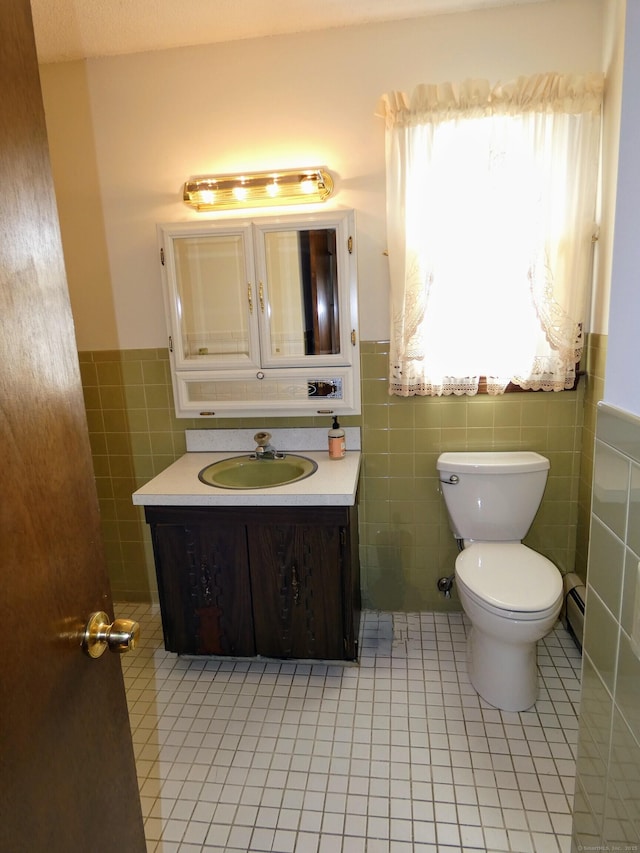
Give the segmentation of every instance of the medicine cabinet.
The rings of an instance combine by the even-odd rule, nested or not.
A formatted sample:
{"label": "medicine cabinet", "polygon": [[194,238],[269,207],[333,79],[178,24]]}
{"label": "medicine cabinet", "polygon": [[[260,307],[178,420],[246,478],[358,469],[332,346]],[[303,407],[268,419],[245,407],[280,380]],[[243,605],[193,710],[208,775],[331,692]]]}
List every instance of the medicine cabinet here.
{"label": "medicine cabinet", "polygon": [[354,212],[334,209],[313,214],[172,223],[157,225],[167,321],[175,405],[177,417],[286,416],[360,412],[359,339],[357,321],[357,273]]}

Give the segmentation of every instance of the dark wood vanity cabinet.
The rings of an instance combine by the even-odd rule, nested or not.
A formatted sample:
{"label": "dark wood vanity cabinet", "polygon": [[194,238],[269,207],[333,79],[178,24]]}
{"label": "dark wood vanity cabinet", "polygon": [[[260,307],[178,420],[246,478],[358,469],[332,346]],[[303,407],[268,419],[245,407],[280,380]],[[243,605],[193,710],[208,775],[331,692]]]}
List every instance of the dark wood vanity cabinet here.
{"label": "dark wood vanity cabinet", "polygon": [[163,507],[147,506],[144,513],[151,528],[166,649],[180,654],[250,656],[303,659],[356,660],[360,609],[357,507]]}

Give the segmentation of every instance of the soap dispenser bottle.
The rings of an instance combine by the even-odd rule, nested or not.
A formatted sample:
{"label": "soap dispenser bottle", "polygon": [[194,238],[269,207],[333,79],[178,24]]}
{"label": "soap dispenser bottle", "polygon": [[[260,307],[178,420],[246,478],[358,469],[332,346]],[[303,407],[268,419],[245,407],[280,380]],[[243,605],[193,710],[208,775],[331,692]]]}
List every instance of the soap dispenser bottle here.
{"label": "soap dispenser bottle", "polygon": [[329,459],[340,459],[344,457],[346,452],[345,433],[344,429],[342,429],[336,417],[334,416],[332,428],[328,431],[328,439]]}

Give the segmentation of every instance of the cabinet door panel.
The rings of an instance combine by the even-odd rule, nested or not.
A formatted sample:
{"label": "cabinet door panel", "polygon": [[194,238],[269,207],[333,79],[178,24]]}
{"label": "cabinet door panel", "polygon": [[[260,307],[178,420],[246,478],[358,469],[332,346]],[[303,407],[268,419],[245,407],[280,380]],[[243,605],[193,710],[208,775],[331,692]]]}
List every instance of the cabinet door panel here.
{"label": "cabinet door panel", "polygon": [[244,524],[219,527],[210,524],[152,525],[152,532],[166,649],[184,654],[212,654],[250,656],[255,654],[246,536]]}
{"label": "cabinet door panel", "polygon": [[271,657],[343,659],[345,650],[342,604],[342,570],[340,528],[299,524],[251,525],[249,532],[249,546],[256,646],[259,653]]}
{"label": "cabinet door panel", "polygon": [[164,259],[163,276],[170,331],[173,344],[172,358],[176,369],[209,370],[214,366],[224,369],[260,367],[257,315],[257,300],[250,226],[245,222],[223,225],[212,223],[207,226],[182,223],[158,227]]}

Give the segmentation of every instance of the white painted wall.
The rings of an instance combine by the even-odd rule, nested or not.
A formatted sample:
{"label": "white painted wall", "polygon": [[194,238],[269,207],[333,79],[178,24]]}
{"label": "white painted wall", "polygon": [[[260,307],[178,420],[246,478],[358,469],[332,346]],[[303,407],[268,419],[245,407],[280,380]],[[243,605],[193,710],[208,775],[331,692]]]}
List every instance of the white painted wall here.
{"label": "white painted wall", "polygon": [[601,179],[599,205],[600,233],[594,256],[594,285],[590,326],[590,331],[600,334],[608,334],[610,292],[618,166],[622,80],[624,56],[624,31],[626,0],[608,0],[604,7],[603,50],[603,68],[606,74],[606,83],[603,115]]}
{"label": "white painted wall", "polygon": [[640,42],[640,0],[628,0],[627,11],[619,159],[619,167],[610,305],[610,327],[612,331],[609,338],[605,381],[605,402],[640,416],[640,380],[637,375],[640,358],[640,89],[640,56],[637,47]]}
{"label": "white painted wall", "polygon": [[335,176],[336,194],[330,204],[356,208],[362,340],[389,338],[388,277],[385,249],[384,125],[374,114],[380,95],[395,88],[410,91],[419,83],[487,76],[492,82],[543,71],[589,71],[603,68],[604,0],[554,0],[545,4],[519,5],[421,19],[183,49],[147,53],[42,67],[42,81],[71,295],[80,349],[143,348],[167,345],[155,237],[155,223],[196,218],[181,202],[181,185],[188,175],[302,165],[326,165]]}

